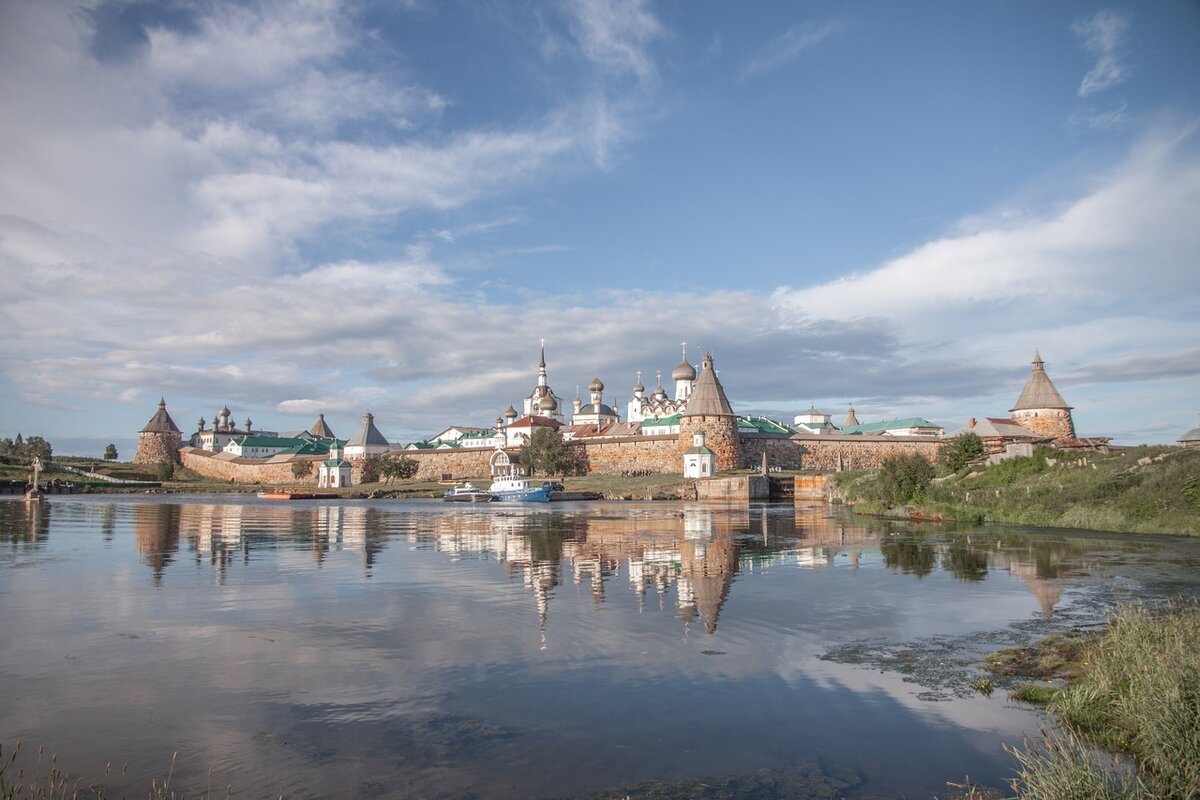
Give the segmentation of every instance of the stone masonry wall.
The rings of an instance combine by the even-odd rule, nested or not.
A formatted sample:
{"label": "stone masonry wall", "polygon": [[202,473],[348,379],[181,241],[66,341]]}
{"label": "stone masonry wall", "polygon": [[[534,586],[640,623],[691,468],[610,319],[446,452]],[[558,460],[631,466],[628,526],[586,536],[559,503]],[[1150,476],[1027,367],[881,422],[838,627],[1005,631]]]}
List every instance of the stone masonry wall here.
{"label": "stone masonry wall", "polygon": [[738,469],[742,467],[742,454],[741,441],[736,428],[736,418],[731,416],[713,415],[685,416],[681,417],[677,446],[677,457],[682,465],[682,454],[691,447],[694,433],[703,429],[705,436],[705,445],[716,454],[716,468],[718,472]]}
{"label": "stone masonry wall", "polygon": [[140,432],[138,436],[138,444],[133,463],[144,464],[157,464],[167,461],[177,464],[181,463],[179,452],[181,442],[179,434],[161,432]]}
{"label": "stone masonry wall", "polygon": [[879,468],[886,457],[917,453],[931,462],[936,462],[942,446],[942,440],[917,437],[852,436],[823,435],[794,439],[805,451],[802,464],[803,468],[829,471]]}
{"label": "stone masonry wall", "polygon": [[799,469],[805,466],[803,462],[804,451],[797,442],[790,438],[760,437],[749,436],[741,438],[742,468],[758,470],[761,466],[762,454],[767,452],[768,468]]}
{"label": "stone masonry wall", "polygon": [[659,435],[601,441],[567,443],[569,448],[574,448],[579,462],[587,474],[620,474],[632,470],[642,470],[654,473],[682,473],[683,463],[675,435]]}
{"label": "stone masonry wall", "polygon": [[1039,410],[1020,410],[1012,412],[1014,422],[1041,435],[1064,441],[1076,439],[1072,416],[1070,410],[1062,409],[1041,409]]}
{"label": "stone masonry wall", "polygon": [[270,464],[250,459],[235,459],[230,461],[215,458],[210,452],[190,447],[186,447],[178,451],[183,466],[197,473],[216,480],[243,483],[284,484],[316,484],[316,464],[323,459],[318,456],[301,456],[296,459],[310,464],[311,473],[307,478],[297,479],[292,472],[293,461]]}
{"label": "stone masonry wall", "polygon": [[[395,451],[387,457],[398,459],[408,457],[419,464],[415,480],[439,480],[448,473],[454,480],[469,478],[486,478],[489,474],[490,457],[495,450],[482,448],[426,451]],[[361,460],[351,459],[353,482],[359,482],[361,474]]]}

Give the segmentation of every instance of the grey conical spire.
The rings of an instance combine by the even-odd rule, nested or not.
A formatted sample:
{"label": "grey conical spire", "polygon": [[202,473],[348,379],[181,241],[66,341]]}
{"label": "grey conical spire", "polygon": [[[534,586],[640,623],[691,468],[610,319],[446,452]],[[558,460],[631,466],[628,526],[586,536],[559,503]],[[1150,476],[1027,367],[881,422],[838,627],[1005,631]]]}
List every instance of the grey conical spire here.
{"label": "grey conical spire", "polygon": [[733,412],[725,393],[715,373],[711,354],[705,354],[702,363],[702,369],[689,398],[686,410],[683,412],[683,416],[717,416],[721,415],[733,416]]}
{"label": "grey conical spire", "polygon": [[166,409],[165,398],[161,398],[157,411],[148,422],[141,432],[152,433],[179,433],[180,431],[173,421]]}
{"label": "grey conical spire", "polygon": [[1040,352],[1035,352],[1035,357],[1032,363],[1032,370],[1029,378],[1014,407],[1010,411],[1042,409],[1070,409],[1049,378],[1044,369],[1044,363],[1040,356]]}

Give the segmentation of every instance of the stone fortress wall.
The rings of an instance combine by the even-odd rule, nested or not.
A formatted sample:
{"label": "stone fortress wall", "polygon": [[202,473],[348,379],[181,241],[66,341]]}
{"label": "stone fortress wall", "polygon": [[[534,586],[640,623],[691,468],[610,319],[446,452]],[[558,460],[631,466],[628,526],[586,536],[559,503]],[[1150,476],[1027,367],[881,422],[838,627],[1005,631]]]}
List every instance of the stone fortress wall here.
{"label": "stone fortress wall", "polygon": [[878,469],[888,457],[917,454],[935,464],[940,454],[943,440],[930,437],[856,436],[840,436],[833,435],[798,437],[787,441],[802,451],[801,461],[802,468],[829,472],[856,469]]}
{"label": "stone fortress wall", "polygon": [[[826,471],[878,468],[888,456],[916,453],[932,462],[937,460],[942,441],[920,437],[842,437],[834,435],[802,438],[740,437],[736,461],[720,470],[758,469],[765,451],[769,467],[788,470],[807,469]],[[567,447],[582,474],[620,475],[637,469],[661,475],[682,472],[681,442],[691,443],[691,436],[681,434],[623,438],[608,440],[567,442]],[[183,466],[210,479],[240,483],[282,484],[315,483],[318,456],[303,456],[273,464],[258,459],[220,458],[207,451],[186,447],[176,451]],[[419,464],[415,480],[483,478],[489,475],[490,448],[422,451],[396,451],[385,457],[410,458]],[[352,482],[362,483],[365,459],[352,458]],[[297,460],[311,464],[309,476],[297,480],[292,471]],[[711,432],[706,428],[706,444]]]}
{"label": "stone fortress wall", "polygon": [[1037,434],[1060,441],[1068,441],[1076,438],[1072,417],[1070,409],[1038,409],[1028,410],[1016,409],[1011,412],[1013,421]]}
{"label": "stone fortress wall", "polygon": [[133,463],[142,464],[159,464],[165,462],[180,463],[180,451],[181,441],[179,433],[140,432],[138,438],[138,444]]}
{"label": "stone fortress wall", "polygon": [[[316,483],[316,464],[323,460],[321,456],[299,456],[290,461],[270,463],[261,459],[236,458],[232,459],[218,458],[211,452],[187,446],[178,451],[182,466],[208,478],[238,483],[285,484]],[[297,460],[311,464],[309,477],[299,479],[294,476],[293,465]]]}
{"label": "stone fortress wall", "polygon": [[[944,440],[930,436],[909,436],[824,434],[742,433],[716,376],[710,355],[705,355],[703,371],[695,383],[689,406],[704,406],[681,416],[679,434],[576,439],[566,442],[576,473],[618,475],[636,471],[663,474],[681,474],[684,453],[693,446],[694,433],[704,432],[704,445],[715,453],[718,473],[742,469],[757,470],[765,459],[769,469],[828,471],[879,468],[888,457],[915,454],[932,462],[938,459]],[[139,435],[138,461],[145,464],[177,459],[193,471],[212,478],[247,483],[298,483],[292,472],[293,459],[271,463],[256,459],[222,458],[188,447],[178,449],[179,434],[160,400],[159,412]],[[1065,446],[1076,442],[1071,410],[1046,375],[1040,355],[1035,355],[1030,379],[1012,411],[1012,421]],[[393,451],[384,457],[413,459],[418,463],[417,480],[484,478],[490,474],[491,447]],[[361,483],[372,462],[361,458],[346,458],[352,465],[352,482]],[[313,463],[307,483],[315,482],[316,464],[322,458],[302,456]],[[544,379],[545,368],[543,351],[540,379]]]}

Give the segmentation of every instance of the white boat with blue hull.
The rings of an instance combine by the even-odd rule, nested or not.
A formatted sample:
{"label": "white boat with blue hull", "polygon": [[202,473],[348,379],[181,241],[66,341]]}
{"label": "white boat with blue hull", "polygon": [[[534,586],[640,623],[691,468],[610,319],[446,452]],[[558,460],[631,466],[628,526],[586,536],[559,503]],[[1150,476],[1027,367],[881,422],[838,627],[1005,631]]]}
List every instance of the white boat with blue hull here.
{"label": "white boat with blue hull", "polygon": [[444,500],[454,502],[490,502],[496,499],[489,491],[479,489],[469,482],[465,482],[463,486],[457,486],[444,492]]}
{"label": "white boat with blue hull", "polygon": [[549,483],[535,486],[528,480],[517,478],[502,478],[494,481],[487,491],[498,501],[519,502],[549,502],[551,490]]}

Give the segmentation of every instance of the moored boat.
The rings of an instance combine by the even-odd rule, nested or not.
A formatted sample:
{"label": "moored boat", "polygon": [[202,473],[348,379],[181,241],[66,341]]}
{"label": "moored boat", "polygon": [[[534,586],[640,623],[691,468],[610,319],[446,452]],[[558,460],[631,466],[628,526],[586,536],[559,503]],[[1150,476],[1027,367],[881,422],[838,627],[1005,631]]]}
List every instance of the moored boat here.
{"label": "moored boat", "polygon": [[457,486],[446,491],[443,496],[444,501],[461,502],[489,502],[496,499],[490,492],[476,487],[469,482],[465,482],[462,486]]}
{"label": "moored boat", "polygon": [[291,491],[264,491],[257,493],[257,497],[261,499],[274,500],[300,500],[323,499],[338,499],[339,496],[335,493],[289,492]]}
{"label": "moored boat", "polygon": [[530,481],[518,478],[501,478],[493,482],[488,491],[498,501],[521,502],[549,502],[551,491],[551,487],[548,483],[537,486],[532,485]]}

